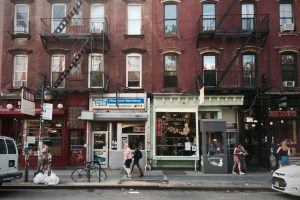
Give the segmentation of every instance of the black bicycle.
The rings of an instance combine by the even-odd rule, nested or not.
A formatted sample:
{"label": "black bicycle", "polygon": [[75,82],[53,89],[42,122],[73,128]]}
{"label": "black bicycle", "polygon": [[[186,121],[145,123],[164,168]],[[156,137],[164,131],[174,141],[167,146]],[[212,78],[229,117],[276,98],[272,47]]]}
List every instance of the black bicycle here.
{"label": "black bicycle", "polygon": [[[93,177],[97,177],[98,179],[98,181],[106,180],[107,179],[107,175],[105,171],[105,170],[100,166],[104,164],[100,161],[94,161],[88,162],[85,163],[85,166],[81,168],[77,168],[72,172],[71,177],[74,181],[79,182],[85,181],[89,179],[90,180],[92,180]],[[91,173],[88,173],[89,172]]]}

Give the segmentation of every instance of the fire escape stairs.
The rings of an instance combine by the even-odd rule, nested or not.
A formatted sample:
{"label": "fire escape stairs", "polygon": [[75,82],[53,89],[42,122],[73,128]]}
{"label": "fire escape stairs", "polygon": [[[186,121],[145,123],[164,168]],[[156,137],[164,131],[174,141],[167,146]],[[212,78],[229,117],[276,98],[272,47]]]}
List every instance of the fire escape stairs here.
{"label": "fire escape stairs", "polygon": [[234,5],[237,1],[238,0],[232,0],[231,4],[229,5],[223,16],[218,23],[216,27],[216,30],[220,29],[219,28],[222,24],[226,18],[227,16],[231,11]]}
{"label": "fire escape stairs", "polygon": [[252,37],[252,33],[251,35],[250,33],[246,40],[239,49],[236,50],[238,51],[236,51],[234,56],[225,69],[223,74],[220,77],[220,78],[217,83],[217,86],[220,86],[221,83],[226,76],[227,74],[230,70],[232,66],[237,58],[241,53],[250,41]]}
{"label": "fire escape stairs", "polygon": [[83,54],[88,50],[90,42],[91,42],[92,38],[88,37],[87,38],[86,40],[81,47],[74,55],[68,67],[65,69],[54,83],[53,87],[56,88],[60,85],[69,74],[74,66],[76,66],[78,61],[79,61],[82,55]]}
{"label": "fire escape stairs", "polygon": [[70,22],[74,15],[79,13],[79,10],[82,4],[83,4],[83,0],[76,0],[75,4],[67,16],[64,17],[54,31],[54,33],[61,33],[69,22]]}

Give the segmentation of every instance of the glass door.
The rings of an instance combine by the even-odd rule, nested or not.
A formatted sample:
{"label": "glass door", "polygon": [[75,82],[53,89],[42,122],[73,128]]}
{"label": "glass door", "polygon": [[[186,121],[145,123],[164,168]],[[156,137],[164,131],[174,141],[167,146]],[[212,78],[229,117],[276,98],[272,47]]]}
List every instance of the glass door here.
{"label": "glass door", "polygon": [[106,131],[96,131],[92,133],[92,152],[94,156],[94,159],[97,160],[102,161],[103,165],[102,167],[107,167],[108,163],[107,161],[108,151],[108,132]]}

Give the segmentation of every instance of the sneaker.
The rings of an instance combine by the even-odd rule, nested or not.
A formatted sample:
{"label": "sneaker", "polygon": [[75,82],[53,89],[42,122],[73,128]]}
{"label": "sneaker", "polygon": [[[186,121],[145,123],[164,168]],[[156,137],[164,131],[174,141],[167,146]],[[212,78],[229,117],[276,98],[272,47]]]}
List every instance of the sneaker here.
{"label": "sneaker", "polygon": [[238,174],[236,172],[232,172],[232,174]]}
{"label": "sneaker", "polygon": [[246,174],[243,172],[238,173],[241,175],[242,175]]}

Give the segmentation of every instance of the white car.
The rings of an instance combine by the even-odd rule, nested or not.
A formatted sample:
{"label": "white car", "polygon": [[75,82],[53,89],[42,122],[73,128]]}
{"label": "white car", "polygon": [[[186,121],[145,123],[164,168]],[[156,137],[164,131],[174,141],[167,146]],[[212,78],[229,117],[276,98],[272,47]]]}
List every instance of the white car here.
{"label": "white car", "polygon": [[288,166],[283,167],[276,170],[273,174],[271,182],[272,182],[272,189],[281,192],[286,193],[291,195],[300,196],[300,162],[297,162],[296,164]]}

